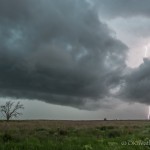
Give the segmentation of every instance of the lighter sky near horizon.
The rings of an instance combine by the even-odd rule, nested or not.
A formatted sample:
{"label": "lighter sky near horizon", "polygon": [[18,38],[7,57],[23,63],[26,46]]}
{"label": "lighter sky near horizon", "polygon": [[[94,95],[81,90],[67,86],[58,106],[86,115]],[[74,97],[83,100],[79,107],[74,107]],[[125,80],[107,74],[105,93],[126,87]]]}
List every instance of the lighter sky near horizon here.
{"label": "lighter sky near horizon", "polygon": [[[149,30],[150,22],[150,1],[146,0],[142,0],[142,6],[140,0],[134,0],[126,1],[126,6],[123,0],[83,0],[82,2],[79,0],[62,1],[58,0],[43,1],[39,0],[25,0],[21,3],[19,0],[9,1],[2,1],[0,3],[0,96],[0,105],[4,104],[6,100],[21,101],[24,105],[23,115],[20,119],[32,119],[93,120],[97,120],[105,118],[110,119],[147,119],[149,101],[150,97],[149,91],[150,89],[150,34]],[[147,50],[146,59],[145,58],[146,46]],[[113,93],[110,91],[116,91]]]}

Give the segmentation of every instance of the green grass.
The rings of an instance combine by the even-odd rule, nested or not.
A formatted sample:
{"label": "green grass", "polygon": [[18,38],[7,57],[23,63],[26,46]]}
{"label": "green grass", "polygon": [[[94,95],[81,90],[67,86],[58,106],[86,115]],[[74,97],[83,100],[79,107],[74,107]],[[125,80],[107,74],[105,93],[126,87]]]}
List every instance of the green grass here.
{"label": "green grass", "polygon": [[143,124],[131,125],[133,124],[127,125],[100,125],[91,127],[83,127],[79,128],[79,126],[57,127],[52,127],[51,125],[47,125],[40,127],[42,125],[36,126],[31,126],[32,123],[30,123],[30,126],[24,127],[20,125],[18,127],[19,122],[17,123],[9,122],[11,123],[4,123],[6,124],[5,128],[0,128],[0,150],[111,150],[109,149],[118,150],[150,150],[150,124]]}

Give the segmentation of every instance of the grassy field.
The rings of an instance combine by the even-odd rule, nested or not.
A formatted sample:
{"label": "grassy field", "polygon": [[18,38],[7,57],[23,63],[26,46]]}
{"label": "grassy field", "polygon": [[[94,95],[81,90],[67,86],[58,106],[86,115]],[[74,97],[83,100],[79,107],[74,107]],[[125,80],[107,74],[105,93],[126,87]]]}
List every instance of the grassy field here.
{"label": "grassy field", "polygon": [[129,121],[121,121],[117,120],[111,121],[47,121],[41,120],[37,121],[12,121],[8,122],[2,121],[0,123],[0,150],[112,150],[110,149],[117,150],[150,150],[150,122],[145,120]]}

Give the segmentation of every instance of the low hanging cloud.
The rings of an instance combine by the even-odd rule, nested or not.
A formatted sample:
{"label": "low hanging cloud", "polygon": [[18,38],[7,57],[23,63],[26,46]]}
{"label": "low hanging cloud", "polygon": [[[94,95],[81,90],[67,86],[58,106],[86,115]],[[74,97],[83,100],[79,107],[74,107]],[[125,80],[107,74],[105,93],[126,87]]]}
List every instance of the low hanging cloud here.
{"label": "low hanging cloud", "polygon": [[[117,29],[117,28],[126,35],[130,35],[131,36],[127,36],[129,41],[133,41],[135,40],[136,41],[132,43],[131,42],[129,46],[135,46],[138,42],[139,46],[143,47],[139,53],[139,54],[143,55],[145,52],[145,46],[149,45],[149,38],[150,34],[149,29],[150,18],[149,20],[150,12],[150,1],[148,0],[116,0],[99,0],[101,1],[95,0],[100,4],[95,6],[99,12],[99,14],[102,18],[108,22]],[[136,102],[146,104],[150,104],[150,100],[149,102],[150,96],[150,60],[145,58],[144,58],[142,63],[139,67],[135,68],[128,68],[127,74],[123,75],[122,80],[123,81],[120,85],[120,90],[118,90],[118,93],[119,99],[124,100],[128,102]],[[134,54],[135,58],[132,59],[135,60],[138,54]],[[140,42],[142,43],[140,46]],[[148,47],[148,51],[149,53],[149,49]],[[141,52],[144,51],[143,53]]]}
{"label": "low hanging cloud", "polygon": [[150,100],[149,102],[150,96],[150,64],[150,60],[148,59],[144,59],[144,62],[137,68],[130,70],[130,73],[125,76],[125,80],[124,84],[123,84],[119,94],[120,94],[120,97],[125,100],[131,102],[137,102],[146,104],[150,104]]}
{"label": "low hanging cloud", "polygon": [[0,3],[0,97],[7,97],[23,98],[32,99],[36,99],[50,103],[62,105],[66,105],[84,109],[88,109],[97,107],[97,101],[100,101],[98,108],[103,101],[103,100],[110,96],[110,89],[116,88],[122,79],[123,70],[126,66],[125,61],[128,47],[120,41],[112,37],[112,32],[106,24],[102,23],[99,19],[98,13],[91,4],[84,0],[64,0],[66,1],[58,0],[27,0],[23,1],[17,0],[1,0]]}

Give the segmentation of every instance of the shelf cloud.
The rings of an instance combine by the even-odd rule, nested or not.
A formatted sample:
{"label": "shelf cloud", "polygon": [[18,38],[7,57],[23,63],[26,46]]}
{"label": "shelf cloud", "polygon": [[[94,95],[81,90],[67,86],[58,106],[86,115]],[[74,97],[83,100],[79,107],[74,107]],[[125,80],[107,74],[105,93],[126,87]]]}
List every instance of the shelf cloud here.
{"label": "shelf cloud", "polygon": [[124,25],[125,29],[129,31],[136,40],[138,35],[143,39],[149,37],[149,30],[150,0],[112,0],[63,0],[21,0],[1,0],[0,3],[0,97],[9,97],[32,100],[34,99],[48,103],[75,107],[81,109],[96,109],[102,107],[113,106],[115,103],[115,98],[129,102],[137,102],[146,104],[150,104],[149,101],[150,96],[149,92],[150,88],[150,59],[144,58],[143,63],[139,66],[135,68],[131,68],[126,65],[127,58],[130,47],[114,36],[115,32],[109,27],[109,23],[114,20],[116,24]]}
{"label": "shelf cloud", "polygon": [[110,90],[117,87],[120,83],[122,81],[123,73],[126,67],[125,61],[127,56],[128,47],[119,40],[113,37],[113,31],[104,23],[99,18],[99,13],[92,4],[84,0],[42,0],[24,0],[26,1],[15,0],[11,1],[7,0],[1,0],[0,3],[0,97],[7,97],[23,98],[32,99],[36,99],[50,103],[75,107],[82,109],[90,109],[89,103],[95,109],[98,100],[99,102],[98,108],[105,98],[110,96]]}

